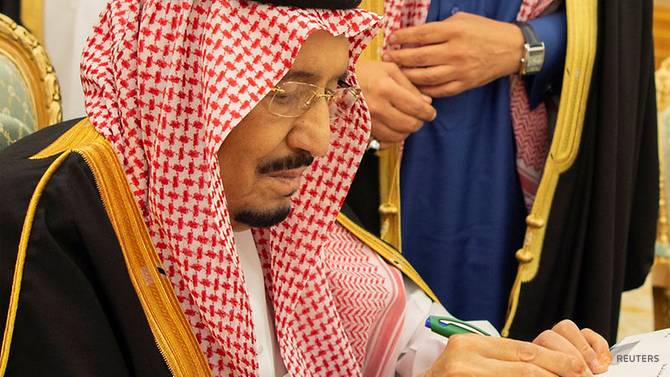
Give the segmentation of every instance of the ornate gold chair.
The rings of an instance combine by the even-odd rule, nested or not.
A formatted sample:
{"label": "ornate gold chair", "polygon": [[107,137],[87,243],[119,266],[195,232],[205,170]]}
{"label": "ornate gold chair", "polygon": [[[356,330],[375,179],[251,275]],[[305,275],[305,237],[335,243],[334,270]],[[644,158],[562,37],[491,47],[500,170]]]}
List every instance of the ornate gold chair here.
{"label": "ornate gold chair", "polygon": [[661,329],[670,327],[670,229],[669,225],[670,213],[667,201],[670,196],[670,94],[670,58],[664,60],[656,74],[659,135],[660,183],[660,202],[655,261],[652,271],[652,277],[654,305],[655,329]]}
{"label": "ornate gold chair", "polygon": [[32,34],[6,16],[0,14],[0,150],[22,137],[41,128],[60,122],[62,118],[59,86],[52,66],[45,51]]}

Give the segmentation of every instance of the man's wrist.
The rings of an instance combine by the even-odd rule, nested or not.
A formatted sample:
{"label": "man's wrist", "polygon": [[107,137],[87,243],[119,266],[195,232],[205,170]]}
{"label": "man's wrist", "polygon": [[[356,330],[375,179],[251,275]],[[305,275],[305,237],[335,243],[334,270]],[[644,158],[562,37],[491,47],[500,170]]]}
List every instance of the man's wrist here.
{"label": "man's wrist", "polygon": [[510,41],[511,51],[509,62],[503,76],[507,76],[516,74],[520,71],[525,49],[525,40],[520,27],[513,23],[507,23],[509,26],[508,40]]}

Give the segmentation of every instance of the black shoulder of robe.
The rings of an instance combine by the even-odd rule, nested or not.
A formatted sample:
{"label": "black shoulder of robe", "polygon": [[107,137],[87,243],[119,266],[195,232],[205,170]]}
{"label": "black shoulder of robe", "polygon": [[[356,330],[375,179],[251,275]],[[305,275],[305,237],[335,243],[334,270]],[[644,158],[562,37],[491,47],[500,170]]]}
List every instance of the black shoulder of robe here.
{"label": "black shoulder of robe", "polygon": [[562,318],[571,318],[582,327],[591,327],[611,341],[616,339],[621,292],[642,285],[652,264],[658,211],[658,156],[652,25],[653,2],[649,0],[623,1],[601,0],[599,4],[599,32],[596,62],[579,154],[574,166],[560,177],[550,215],[538,275],[532,282],[522,285],[518,311],[510,333],[515,338],[530,339]]}
{"label": "black shoulder of robe", "polygon": [[[80,155],[71,154],[48,183],[39,202],[30,236],[6,376],[169,376],[170,372],[158,349],[139,301],[131,283],[119,244],[101,201],[92,173]],[[20,236],[29,203],[39,180],[56,157],[34,160],[29,159],[78,122],[69,121],[40,131],[17,142],[0,153],[0,290],[0,326],[5,329]]]}

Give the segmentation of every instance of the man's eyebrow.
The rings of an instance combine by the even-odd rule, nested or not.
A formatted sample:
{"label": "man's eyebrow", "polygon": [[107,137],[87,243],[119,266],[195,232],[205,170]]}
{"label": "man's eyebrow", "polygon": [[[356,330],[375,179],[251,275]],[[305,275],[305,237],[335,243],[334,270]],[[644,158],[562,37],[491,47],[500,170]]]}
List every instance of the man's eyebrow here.
{"label": "man's eyebrow", "polygon": [[[295,71],[290,71],[280,80],[284,82],[289,81],[296,81],[309,82],[318,81],[319,75],[315,73],[301,70]],[[332,77],[331,81],[337,79],[337,81],[346,81],[349,75],[350,74],[346,71],[341,74]]]}
{"label": "man's eyebrow", "polygon": [[302,81],[313,81],[317,78],[317,74],[311,72],[305,71],[289,71],[282,79],[281,81],[295,81],[293,80]]}

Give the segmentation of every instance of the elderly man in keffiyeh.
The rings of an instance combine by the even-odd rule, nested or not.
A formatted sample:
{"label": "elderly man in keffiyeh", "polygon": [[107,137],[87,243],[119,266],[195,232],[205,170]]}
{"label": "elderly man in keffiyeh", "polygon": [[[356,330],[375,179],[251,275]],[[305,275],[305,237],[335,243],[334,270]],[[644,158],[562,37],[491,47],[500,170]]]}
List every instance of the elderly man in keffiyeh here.
{"label": "elderly man in keffiyeh", "polygon": [[540,335],[535,344],[478,335],[458,337],[449,344],[423,327],[427,314],[447,312],[429,299],[430,291],[418,276],[404,277],[395,265],[407,264],[398,256],[380,256],[335,221],[370,134],[369,112],[356,87],[353,66],[378,26],[379,18],[356,8],[356,1],[284,1],[271,4],[237,0],[112,0],[88,41],[81,68],[89,118],[57,124],[14,144],[0,155],[1,192],[0,265],[0,309],[4,326],[0,375],[109,376],[419,376],[518,374],[528,371],[539,376],[584,376],[603,369],[610,356],[604,339],[567,321]]}

